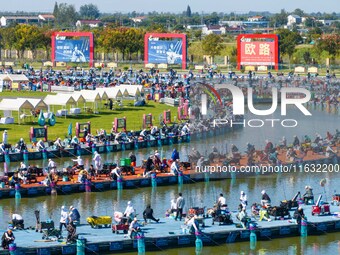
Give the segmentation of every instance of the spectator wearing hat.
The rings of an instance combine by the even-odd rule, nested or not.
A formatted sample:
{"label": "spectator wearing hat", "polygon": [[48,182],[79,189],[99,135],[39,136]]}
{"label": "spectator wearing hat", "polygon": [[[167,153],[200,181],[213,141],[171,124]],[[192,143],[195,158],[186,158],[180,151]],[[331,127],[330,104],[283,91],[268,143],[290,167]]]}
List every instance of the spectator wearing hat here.
{"label": "spectator wearing hat", "polygon": [[67,223],[68,214],[67,210],[65,206],[62,206],[61,209],[61,214],[59,228],[60,232],[62,232],[62,228],[64,225],[65,229],[67,228],[66,221]]}
{"label": "spectator wearing hat", "polygon": [[134,218],[136,213],[131,201],[128,201],[127,206],[124,213],[124,216],[128,218],[132,219]]}

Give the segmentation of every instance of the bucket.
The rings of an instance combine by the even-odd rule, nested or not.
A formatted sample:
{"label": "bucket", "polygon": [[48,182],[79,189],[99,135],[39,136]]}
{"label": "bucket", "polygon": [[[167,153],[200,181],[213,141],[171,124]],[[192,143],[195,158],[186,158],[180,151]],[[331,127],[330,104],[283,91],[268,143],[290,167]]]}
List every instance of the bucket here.
{"label": "bucket", "polygon": [[5,183],[3,182],[0,183],[0,188],[5,188]]}
{"label": "bucket", "polygon": [[9,251],[15,251],[16,249],[16,243],[13,243],[9,244]]}
{"label": "bucket", "polygon": [[67,182],[68,180],[68,176],[63,176],[63,178],[62,178],[64,182]]}

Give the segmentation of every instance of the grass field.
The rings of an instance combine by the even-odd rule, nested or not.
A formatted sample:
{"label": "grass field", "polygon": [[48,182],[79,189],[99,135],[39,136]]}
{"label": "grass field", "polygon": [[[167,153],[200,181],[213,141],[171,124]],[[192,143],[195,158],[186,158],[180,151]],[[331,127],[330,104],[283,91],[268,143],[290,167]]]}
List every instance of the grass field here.
{"label": "grass field", "polygon": [[[148,101],[146,106],[140,107],[135,107],[132,100],[123,100],[123,108],[116,108],[111,111],[103,106],[105,102],[98,104],[99,114],[89,113],[82,113],[78,115],[63,117],[57,117],[55,126],[48,126],[48,139],[53,140],[59,137],[63,139],[67,136],[68,127],[71,122],[72,124],[72,135],[75,135],[75,127],[77,122],[82,123],[91,122],[91,133],[95,134],[96,130],[103,129],[110,133],[112,126],[115,117],[126,117],[127,121],[127,130],[138,130],[142,129],[142,120],[143,114],[147,114],[151,113],[153,116],[153,124],[159,125],[160,115],[166,110],[171,110],[171,116],[172,122],[176,116],[177,118],[177,107],[173,107],[163,104],[157,103],[159,102]],[[37,118],[27,118],[26,121],[18,125],[18,112],[12,112],[12,117],[13,115],[15,124],[8,124],[6,125],[0,124],[0,129],[1,135],[3,130],[8,130],[9,143],[13,144],[17,143],[20,138],[24,138],[25,142],[29,144],[29,131],[31,126],[36,127],[40,127],[37,123]],[[28,96],[35,97],[45,97],[39,92],[3,92],[0,97],[24,97]],[[62,107],[52,106],[50,110],[55,113]],[[87,103],[86,107],[92,107],[92,104]],[[76,106],[67,106],[67,109],[69,109]],[[78,107],[83,108],[84,104]]]}

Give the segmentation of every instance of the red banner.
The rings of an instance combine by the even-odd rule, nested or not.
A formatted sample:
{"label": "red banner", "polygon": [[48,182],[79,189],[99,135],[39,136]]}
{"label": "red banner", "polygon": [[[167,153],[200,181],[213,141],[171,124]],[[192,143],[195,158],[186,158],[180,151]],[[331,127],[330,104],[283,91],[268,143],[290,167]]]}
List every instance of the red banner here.
{"label": "red banner", "polygon": [[262,42],[256,41],[254,42],[241,42],[240,47],[241,45],[241,60],[240,64],[243,65],[275,65],[275,43],[273,42]]}

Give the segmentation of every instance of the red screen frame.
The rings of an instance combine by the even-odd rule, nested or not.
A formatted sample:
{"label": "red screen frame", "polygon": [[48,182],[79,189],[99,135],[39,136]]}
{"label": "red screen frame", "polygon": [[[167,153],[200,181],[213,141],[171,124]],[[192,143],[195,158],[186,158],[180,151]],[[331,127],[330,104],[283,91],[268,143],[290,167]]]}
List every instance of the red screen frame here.
{"label": "red screen frame", "polygon": [[90,57],[89,66],[92,67],[93,67],[94,57],[94,36],[92,32],[54,32],[51,37],[51,43],[52,41],[51,48],[51,61],[55,66],[55,39],[58,34],[58,36],[73,37],[89,37],[90,47],[89,51],[90,53]]}
{"label": "red screen frame", "polygon": [[148,39],[150,36],[156,38],[178,38],[182,40],[182,51],[183,55],[182,62],[182,69],[186,69],[187,67],[187,38],[186,34],[166,33],[146,33],[144,37],[144,61],[145,65],[149,63],[148,58]]}
{"label": "red screen frame", "polygon": [[241,39],[247,39],[245,38],[254,39],[273,39],[274,41],[274,57],[273,55],[274,63],[275,63],[274,66],[275,70],[278,70],[279,68],[279,36],[275,34],[239,34],[237,38],[237,69],[240,70],[241,68],[241,60],[242,56],[241,51]]}

